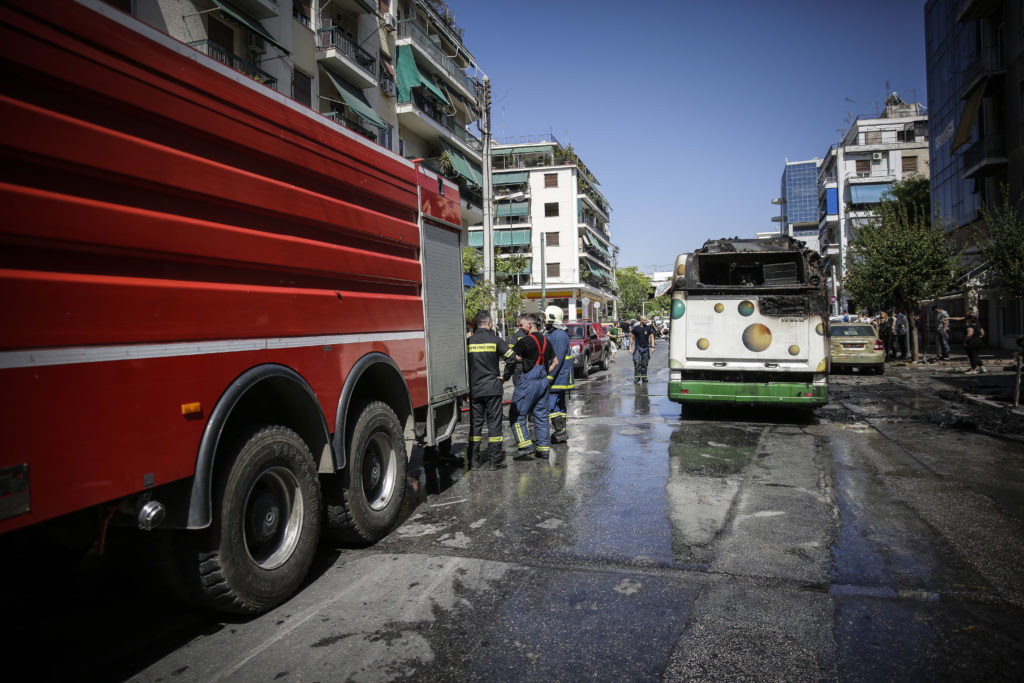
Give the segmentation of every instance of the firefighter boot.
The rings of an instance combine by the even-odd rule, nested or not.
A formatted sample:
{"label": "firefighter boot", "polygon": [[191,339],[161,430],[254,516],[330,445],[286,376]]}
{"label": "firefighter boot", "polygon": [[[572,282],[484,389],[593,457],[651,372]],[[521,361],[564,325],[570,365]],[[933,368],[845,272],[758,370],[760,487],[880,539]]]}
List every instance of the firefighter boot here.
{"label": "firefighter boot", "polygon": [[560,416],[554,417],[550,420],[552,430],[551,443],[564,443],[568,441],[567,426],[567,421],[565,417]]}

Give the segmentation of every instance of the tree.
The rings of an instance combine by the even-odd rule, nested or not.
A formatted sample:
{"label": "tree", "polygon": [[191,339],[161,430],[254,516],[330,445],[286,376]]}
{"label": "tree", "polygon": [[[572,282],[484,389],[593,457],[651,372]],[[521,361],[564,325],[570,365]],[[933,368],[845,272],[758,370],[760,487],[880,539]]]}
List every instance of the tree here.
{"label": "tree", "polygon": [[498,291],[503,290],[506,294],[506,316],[512,318],[523,309],[522,290],[515,282],[515,276],[523,271],[527,264],[526,256],[516,254],[499,259],[497,250],[495,256],[495,284],[493,285],[479,277],[483,271],[483,253],[475,247],[467,246],[462,249],[463,272],[474,278],[475,282],[474,286],[465,292],[465,318],[469,324],[480,310],[489,310],[496,305]]}
{"label": "tree", "polygon": [[[858,301],[877,308],[900,307],[913,323],[912,313],[920,301],[936,297],[952,289],[960,273],[959,261],[960,256],[944,233],[941,223],[932,221],[927,206],[927,179],[916,175],[895,183],[879,205],[874,216],[857,230],[850,243],[850,252],[843,287]],[[917,332],[912,329],[913,359],[917,358]]]}
{"label": "tree", "polygon": [[651,280],[648,276],[640,272],[636,266],[623,267],[616,270],[616,276],[619,293],[619,303],[620,315],[624,318],[632,318],[641,316],[644,307],[644,303],[650,299]]}
{"label": "tree", "polygon": [[1020,209],[1024,196],[1013,203],[1008,187],[1004,184],[1001,190],[1001,201],[997,204],[981,207],[981,214],[986,228],[977,234],[977,244],[983,256],[989,263],[990,270],[995,277],[996,285],[1015,298],[1024,297],[1024,214]]}

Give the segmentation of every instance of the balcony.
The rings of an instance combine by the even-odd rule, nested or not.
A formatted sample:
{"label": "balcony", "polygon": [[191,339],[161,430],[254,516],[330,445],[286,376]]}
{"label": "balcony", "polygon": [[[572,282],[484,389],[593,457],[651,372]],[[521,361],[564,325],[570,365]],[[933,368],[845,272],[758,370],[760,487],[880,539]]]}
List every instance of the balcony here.
{"label": "balcony", "polygon": [[379,143],[378,137],[378,133],[365,128],[355,121],[346,117],[343,113],[336,110],[331,110],[322,114],[322,115],[334,122],[344,126],[349,129],[366,138]]}
{"label": "balcony", "polygon": [[460,142],[478,158],[473,160],[479,162],[479,156],[482,151],[482,142],[469,132],[452,117],[445,114],[417,89],[413,89],[411,101],[399,104],[397,110],[401,121],[412,130],[425,137],[435,136],[446,133]]}
{"label": "balcony", "polygon": [[277,79],[261,69],[256,65],[227,50],[219,45],[208,40],[189,42],[190,46],[229,67],[273,89],[277,89]]}
{"label": "balcony", "polygon": [[337,73],[344,76],[354,85],[362,89],[373,87],[377,84],[378,70],[377,59],[358,45],[337,26],[317,29],[317,42],[318,58],[329,62]]}
{"label": "balcony", "polygon": [[985,135],[984,137],[967,148],[962,155],[962,161],[964,172],[962,177],[966,179],[991,175],[1006,167],[1008,160],[1004,135]]}
{"label": "balcony", "polygon": [[433,41],[422,27],[413,18],[398,22],[398,40],[408,39],[438,67],[439,71],[445,74],[458,86],[463,90],[464,94],[475,101],[476,93],[476,81],[471,78],[449,57],[443,53],[438,45]]}
{"label": "balcony", "polygon": [[966,85],[961,91],[960,99],[966,99],[974,89],[984,84],[985,80],[989,77],[1005,73],[1007,68],[1003,62],[1000,49],[996,47],[987,47],[981,49],[966,66],[963,73],[961,82]]}

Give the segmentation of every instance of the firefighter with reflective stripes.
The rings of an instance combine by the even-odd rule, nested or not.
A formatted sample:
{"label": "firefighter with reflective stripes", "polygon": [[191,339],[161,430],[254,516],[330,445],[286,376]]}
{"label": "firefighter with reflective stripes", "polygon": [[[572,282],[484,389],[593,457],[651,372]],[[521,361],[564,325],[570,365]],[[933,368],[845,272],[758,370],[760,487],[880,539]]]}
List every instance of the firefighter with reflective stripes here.
{"label": "firefighter with reflective stripes", "polygon": [[549,392],[549,416],[551,431],[551,443],[563,443],[568,440],[567,427],[567,399],[568,391],[574,388],[573,365],[569,336],[563,323],[563,312],[559,306],[549,306],[545,311],[547,337],[555,357],[560,359],[558,366],[547,378],[551,384]]}
{"label": "firefighter with reflective stripes", "polygon": [[[499,370],[499,360],[514,361],[513,353],[505,341],[493,332],[493,321],[488,311],[480,311],[474,319],[474,330],[467,340],[470,387],[470,404],[471,420],[467,460],[470,467],[486,464],[493,470],[506,467],[504,460],[502,413],[503,377]],[[481,450],[483,428],[486,421],[488,441],[486,450]]]}
{"label": "firefighter with reflective stripes", "polygon": [[[510,419],[517,444],[516,460],[529,459],[533,454],[538,458],[548,458],[550,450],[549,413],[548,391],[549,387],[548,375],[554,373],[559,361],[546,337],[539,331],[539,318],[533,314],[527,314],[521,319],[520,326],[527,334],[512,348],[515,355],[522,361],[523,375],[515,389],[510,410]],[[533,415],[536,444],[530,438],[527,418]]]}

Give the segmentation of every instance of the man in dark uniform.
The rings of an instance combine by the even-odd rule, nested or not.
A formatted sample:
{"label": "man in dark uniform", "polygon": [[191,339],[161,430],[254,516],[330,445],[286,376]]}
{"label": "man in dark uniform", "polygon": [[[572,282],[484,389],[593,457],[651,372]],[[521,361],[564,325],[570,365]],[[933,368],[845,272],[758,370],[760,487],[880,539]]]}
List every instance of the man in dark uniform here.
{"label": "man in dark uniform", "polygon": [[[515,389],[512,400],[514,409],[510,409],[510,421],[514,418],[512,427],[517,443],[516,460],[528,459],[533,453],[538,458],[549,458],[550,447],[548,391],[549,387],[548,374],[553,373],[559,362],[546,338],[539,330],[539,321],[536,315],[528,314],[521,319],[520,326],[526,334],[513,348],[516,357],[522,361],[523,375]],[[536,446],[530,438],[527,417],[532,414],[534,423]],[[511,375],[506,367],[506,375]]]}
{"label": "man in dark uniform", "polygon": [[655,343],[655,331],[645,316],[641,316],[639,324],[633,327],[631,334],[632,341],[635,376],[634,381],[638,383],[648,381],[647,370],[651,350],[653,350]]}
{"label": "man in dark uniform", "polygon": [[547,335],[555,357],[559,359],[559,365],[553,373],[549,374],[547,379],[551,384],[549,392],[549,416],[551,431],[551,443],[564,443],[568,441],[567,424],[567,394],[574,386],[572,354],[568,334],[562,320],[564,314],[559,306],[550,306],[545,310]]}
{"label": "man in dark uniform", "polygon": [[[470,407],[471,417],[469,443],[467,458],[470,469],[475,465],[479,468],[486,462],[490,469],[500,469],[506,466],[504,461],[502,413],[503,378],[499,370],[499,361],[512,359],[513,354],[506,342],[493,332],[493,322],[489,312],[481,311],[475,316],[473,333],[467,340],[470,387]],[[482,435],[485,420],[487,425],[488,440],[487,449],[481,453]]]}

